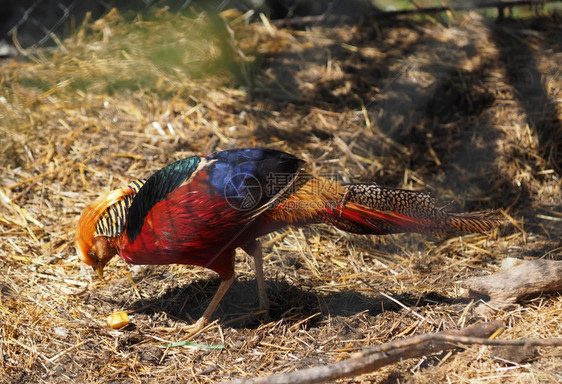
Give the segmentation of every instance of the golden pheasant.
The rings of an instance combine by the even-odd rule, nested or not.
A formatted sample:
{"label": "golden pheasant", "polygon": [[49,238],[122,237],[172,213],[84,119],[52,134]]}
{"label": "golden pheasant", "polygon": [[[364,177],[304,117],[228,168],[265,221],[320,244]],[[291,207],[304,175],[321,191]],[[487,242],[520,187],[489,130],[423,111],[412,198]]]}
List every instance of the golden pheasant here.
{"label": "golden pheasant", "polygon": [[434,235],[455,231],[483,233],[500,224],[496,212],[449,213],[436,207],[428,193],[381,187],[373,183],[342,184],[302,171],[304,162],[293,155],[269,149],[250,148],[223,151],[204,156],[194,156],[177,161],[161,169],[145,180],[135,180],[129,186],[109,192],[86,207],[79,220],[75,238],[78,256],[101,276],[104,267],[113,256],[118,255],[130,264],[186,264],[206,267],[218,273],[222,282],[205,312],[193,327],[194,332],[206,325],[235,278],[234,258],[236,248],[241,248],[254,257],[260,306],[267,309],[268,303],[263,275],[261,248],[255,239],[289,225],[299,226],[320,223],[328,223],[342,230],[361,234],[378,235],[405,232],[415,232]]}

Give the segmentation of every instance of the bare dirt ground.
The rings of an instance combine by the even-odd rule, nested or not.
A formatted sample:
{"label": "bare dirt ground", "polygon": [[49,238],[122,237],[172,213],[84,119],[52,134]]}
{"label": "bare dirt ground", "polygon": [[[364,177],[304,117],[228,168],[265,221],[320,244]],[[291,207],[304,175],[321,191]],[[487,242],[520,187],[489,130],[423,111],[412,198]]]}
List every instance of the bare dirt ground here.
{"label": "bare dirt ground", "polygon": [[[474,13],[456,14],[446,23],[434,18],[379,20],[365,19],[356,25],[310,26],[296,31],[261,22],[250,23],[242,15],[227,11],[221,18],[188,18],[163,12],[128,19],[116,13],[82,27],[76,35],[52,49],[22,51],[22,58],[3,62],[0,71],[0,383],[213,382],[278,373],[348,359],[355,350],[414,335],[458,328],[485,320],[474,313],[475,303],[463,296],[459,283],[470,277],[497,272],[504,257],[562,259],[562,78],[562,33],[560,16],[553,15],[495,22]],[[451,210],[503,209],[509,221],[491,234],[436,239],[418,235],[364,237],[347,234],[325,226],[287,229],[263,238],[266,280],[273,307],[267,320],[251,313],[258,307],[252,261],[240,251],[237,261],[238,279],[218,309],[215,325],[190,340],[207,348],[165,347],[167,343],[184,340],[183,327],[199,317],[220,282],[215,274],[204,269],[182,266],[128,267],[121,259],[111,262],[102,281],[77,260],[73,244],[74,229],[82,209],[98,195],[150,173],[179,157],[250,145],[286,150],[308,161],[310,170],[346,181],[375,181],[384,186],[428,190]],[[341,382],[374,382],[541,383],[561,380],[562,350],[553,348],[509,351],[476,346],[392,365],[374,373]],[[533,297],[490,317],[506,321],[504,339],[562,337],[562,296],[558,293]],[[111,330],[105,318],[117,310],[128,311],[132,322],[121,330]]]}

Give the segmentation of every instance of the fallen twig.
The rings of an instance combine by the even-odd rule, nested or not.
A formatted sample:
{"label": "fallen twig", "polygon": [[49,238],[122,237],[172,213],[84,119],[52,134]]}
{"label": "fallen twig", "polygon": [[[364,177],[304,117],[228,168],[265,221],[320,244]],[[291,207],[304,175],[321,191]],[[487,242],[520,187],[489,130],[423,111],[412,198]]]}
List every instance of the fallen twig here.
{"label": "fallen twig", "polygon": [[418,357],[441,351],[455,349],[459,344],[464,345],[480,344],[487,345],[520,346],[562,346],[562,338],[554,339],[535,339],[501,340],[485,338],[493,334],[504,326],[500,320],[471,326],[462,329],[422,335],[394,341],[356,353],[351,359],[330,364],[300,370],[287,373],[255,378],[235,380],[229,384],[256,384],[267,383],[271,384],[292,383],[316,383],[369,373],[389,364],[408,358]]}

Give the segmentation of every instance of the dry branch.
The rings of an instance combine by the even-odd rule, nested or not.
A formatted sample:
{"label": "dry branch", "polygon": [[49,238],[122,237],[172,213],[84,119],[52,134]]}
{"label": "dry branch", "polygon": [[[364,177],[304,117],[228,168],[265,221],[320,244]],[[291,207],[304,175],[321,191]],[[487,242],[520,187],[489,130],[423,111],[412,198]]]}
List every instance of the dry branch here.
{"label": "dry branch", "polygon": [[513,304],[519,299],[523,297],[539,294],[545,292],[553,292],[562,290],[562,261],[550,260],[533,260],[495,274],[468,279],[462,283],[463,287],[468,289],[471,296],[478,296],[487,295],[490,299],[485,305],[477,308],[480,313],[486,312],[493,308],[503,308]]}
{"label": "dry branch", "polygon": [[[467,11],[479,9],[498,8],[498,17],[503,17],[503,9],[519,6],[535,6],[558,2],[561,0],[513,0],[511,1],[491,1],[460,4],[453,6],[420,7],[413,9],[405,9],[393,11],[383,11],[377,10],[376,12],[368,14],[366,17],[370,19],[376,18],[378,19],[409,15],[438,13],[450,11]],[[321,15],[308,16],[288,18],[269,21],[278,28],[286,27],[301,28],[308,25],[315,24],[333,24],[343,22],[356,22],[357,18],[351,16],[330,14],[326,13]]]}
{"label": "dry branch", "polygon": [[[504,325],[500,320],[487,323],[475,325],[459,330],[428,334],[390,342],[359,353],[359,356],[348,360],[287,373],[244,380],[233,380],[230,384],[256,384],[267,383],[271,384],[292,383],[316,383],[369,373],[387,365],[409,358],[418,357],[445,350],[455,349],[460,344],[494,344],[498,341],[503,345],[522,341],[499,340],[485,339]],[[562,346],[562,339],[549,342],[557,344]],[[533,341],[525,341],[524,345]]]}

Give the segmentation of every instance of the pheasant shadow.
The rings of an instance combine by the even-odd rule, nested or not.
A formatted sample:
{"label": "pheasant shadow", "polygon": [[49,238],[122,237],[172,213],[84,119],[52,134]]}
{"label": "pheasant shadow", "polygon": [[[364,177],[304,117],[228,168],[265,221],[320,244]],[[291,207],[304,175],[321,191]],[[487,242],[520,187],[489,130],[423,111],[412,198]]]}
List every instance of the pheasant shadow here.
{"label": "pheasant shadow", "polygon": [[[367,311],[370,316],[377,316],[387,311],[400,312],[404,308],[395,302],[378,294],[368,296],[352,290],[344,290],[328,294],[318,293],[312,288],[299,287],[280,280],[266,280],[271,306],[268,317],[271,322],[286,319],[290,322],[297,322],[318,313],[322,314],[311,321],[311,325],[326,316],[335,317],[347,317]],[[185,286],[173,288],[161,296],[135,302],[129,307],[138,313],[149,314],[164,312],[170,316],[190,323],[201,316],[220,283],[220,279],[211,279],[191,283]],[[221,324],[226,324],[230,327],[256,329],[259,325],[260,317],[256,284],[256,280],[244,280],[235,282],[222,301],[213,319],[218,319]],[[406,294],[391,296],[397,301],[411,308],[418,308],[428,305],[462,303],[462,301],[451,299],[435,292],[428,292],[422,296]]]}

